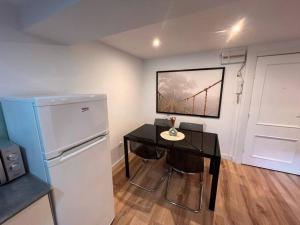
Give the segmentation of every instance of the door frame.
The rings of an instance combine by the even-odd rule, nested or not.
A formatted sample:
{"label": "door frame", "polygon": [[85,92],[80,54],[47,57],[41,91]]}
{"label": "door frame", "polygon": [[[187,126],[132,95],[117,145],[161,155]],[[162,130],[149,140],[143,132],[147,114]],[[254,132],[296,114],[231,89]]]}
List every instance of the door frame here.
{"label": "door frame", "polygon": [[237,163],[241,163],[244,151],[244,147],[248,126],[248,119],[250,110],[252,95],[253,87],[255,76],[256,66],[258,57],[267,56],[287,54],[300,53],[300,40],[295,41],[282,42],[270,44],[256,45],[248,47],[248,53],[246,66],[244,78],[245,84],[244,82],[243,94],[241,98],[241,102],[237,109],[238,110],[237,127],[235,134],[234,142],[233,147],[233,153],[232,157],[233,161]]}

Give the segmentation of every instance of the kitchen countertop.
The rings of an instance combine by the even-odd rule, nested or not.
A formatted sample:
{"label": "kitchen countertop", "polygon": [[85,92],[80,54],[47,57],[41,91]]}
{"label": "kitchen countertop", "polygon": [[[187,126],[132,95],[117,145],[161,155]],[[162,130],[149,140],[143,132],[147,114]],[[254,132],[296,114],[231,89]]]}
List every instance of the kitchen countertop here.
{"label": "kitchen countertop", "polygon": [[42,181],[31,174],[27,174],[9,183],[0,186],[0,224],[1,224],[15,215],[33,203],[49,193],[51,189],[50,185]]}

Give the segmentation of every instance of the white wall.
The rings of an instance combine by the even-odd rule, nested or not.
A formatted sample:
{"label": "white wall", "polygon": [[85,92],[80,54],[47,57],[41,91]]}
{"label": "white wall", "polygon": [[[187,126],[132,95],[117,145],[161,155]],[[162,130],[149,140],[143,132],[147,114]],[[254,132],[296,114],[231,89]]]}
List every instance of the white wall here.
{"label": "white wall", "polygon": [[143,65],[143,61],[142,60],[102,44],[98,43],[76,46],[71,48],[71,53],[75,61],[79,65],[75,66],[77,71],[71,77],[72,83],[69,88],[69,91],[80,91],[81,93],[98,92],[107,93],[108,97],[108,107],[112,149],[112,162],[114,163],[123,156],[123,148],[120,144],[123,140],[123,135],[134,129],[142,123],[143,119],[140,112],[142,107],[143,107],[141,93]]}
{"label": "white wall", "polygon": [[[196,68],[216,67],[220,66],[220,51],[209,51],[196,54],[190,54],[178,56],[157,59],[147,60],[145,61],[144,72],[144,87],[143,85],[144,98],[143,102],[145,103],[144,112],[145,116],[144,121],[149,123],[153,123],[154,118],[163,117],[167,116],[164,114],[156,114],[156,71],[161,70],[187,69]],[[205,118],[186,116],[176,116],[177,120],[177,127],[180,121],[200,123],[204,123],[206,131],[211,132],[218,133],[220,141],[221,150],[223,158],[231,158],[233,154],[234,136],[235,136],[237,112],[236,95],[234,94],[236,87],[236,75],[242,64],[235,64],[233,65],[226,66],[225,71],[222,102],[221,105],[221,112],[220,119]]]}
{"label": "white wall", "polygon": [[[17,10],[12,5],[6,4],[0,4],[0,96],[27,94],[84,93],[106,93],[108,96],[108,107],[111,139],[112,159],[113,163],[120,159],[123,153],[123,149],[118,145],[122,140],[123,135],[138,126],[142,120],[140,113],[141,103],[141,81],[143,61],[130,55],[98,42],[76,46],[66,46],[53,44],[47,40],[43,40],[23,33],[18,30]],[[4,121],[0,110],[0,137],[6,137]]]}
{"label": "white wall", "polygon": [[[166,116],[163,114],[156,114],[156,70],[167,70],[212,67],[220,66],[219,51],[209,51],[196,54],[190,54],[143,61],[137,58],[97,42],[78,46],[68,46],[49,44],[51,42],[27,35],[17,30],[16,10],[10,5],[0,4],[0,96],[20,94],[50,93],[74,92],[79,93],[103,92],[108,94],[108,102],[112,149],[112,161],[115,162],[122,157],[122,147],[118,146],[121,141],[123,135],[144,122],[153,123],[154,118]],[[241,104],[237,107],[235,91],[235,78],[241,64],[226,66],[221,113],[220,119],[212,119],[196,117],[177,116],[177,122],[184,121],[204,123],[207,131],[219,133],[222,155],[228,158],[234,157],[236,161],[240,161],[243,150],[244,139],[247,126],[247,116],[249,109],[257,55],[286,53],[300,51],[300,41],[295,41],[249,47],[248,62],[246,68],[244,93]],[[0,137],[5,136],[5,127],[3,123],[0,109]]]}
{"label": "white wall", "polygon": [[60,93],[106,93],[108,96],[108,106],[111,137],[111,148],[114,149],[112,156],[114,162],[122,156],[122,149],[117,147],[122,140],[122,136],[141,123],[142,119],[139,113],[141,105],[140,93],[142,68],[143,62],[139,59],[99,43],[94,43],[78,46],[67,47],[51,45],[26,43],[16,43],[0,42],[0,96],[21,94]]}
{"label": "white wall", "polygon": [[[204,123],[206,131],[215,132],[219,134],[221,149],[223,158],[228,158],[240,163],[244,149],[244,142],[247,129],[248,114],[250,106],[252,93],[253,82],[255,77],[256,61],[258,56],[282,54],[300,52],[300,40],[254,45],[248,47],[248,58],[245,70],[243,70],[243,76],[245,81],[243,94],[239,105],[236,104],[236,95],[234,94],[236,86],[236,75],[242,64],[227,65],[225,71],[225,77],[222,102],[220,119],[210,119],[198,117],[177,116],[177,126],[182,121]],[[166,114],[156,114],[156,71],[161,70],[167,70],[197,68],[214,67],[220,66],[220,51],[208,51],[195,54],[190,54],[147,60],[145,61],[144,72],[144,84],[143,89],[145,106],[144,111],[144,122],[153,123],[154,118],[159,117],[166,118]]]}

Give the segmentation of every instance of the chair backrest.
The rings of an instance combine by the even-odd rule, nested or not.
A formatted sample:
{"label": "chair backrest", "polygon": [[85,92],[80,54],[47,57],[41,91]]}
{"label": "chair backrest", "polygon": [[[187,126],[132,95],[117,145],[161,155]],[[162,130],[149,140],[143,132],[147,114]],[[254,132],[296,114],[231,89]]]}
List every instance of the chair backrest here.
{"label": "chair backrest", "polygon": [[[204,159],[202,155],[195,152],[185,151],[180,150],[182,149],[172,149],[172,151],[169,151],[167,157],[167,163],[172,167],[180,171],[187,173],[199,173],[204,171]],[[202,132],[203,130],[203,126],[204,125],[200,124],[181,122],[179,126],[179,129],[185,130],[189,130]]]}
{"label": "chair backrest", "polygon": [[195,154],[188,151],[184,151],[180,149],[172,149],[172,150],[168,152],[166,160],[169,165],[175,169],[186,173],[199,173],[204,171],[204,159],[202,155]]}
{"label": "chair backrest", "polygon": [[130,150],[131,152],[140,157],[144,159],[159,159],[163,157],[165,153],[166,150],[161,148],[156,147],[153,145],[149,145],[137,142],[131,141],[129,142]]}
{"label": "chair backrest", "polygon": [[156,147],[147,145],[137,142],[131,141],[129,142],[130,150],[131,152],[137,155],[142,158],[147,159],[155,159],[156,157],[156,153],[155,148]]}
{"label": "chair backrest", "polygon": [[154,126],[155,125],[166,127],[171,127],[171,125],[170,120],[166,119],[164,119],[156,118],[154,122]]}
{"label": "chair backrest", "polygon": [[203,130],[203,124],[189,123],[185,122],[181,122],[179,126],[179,129],[188,130],[197,131],[202,132]]}

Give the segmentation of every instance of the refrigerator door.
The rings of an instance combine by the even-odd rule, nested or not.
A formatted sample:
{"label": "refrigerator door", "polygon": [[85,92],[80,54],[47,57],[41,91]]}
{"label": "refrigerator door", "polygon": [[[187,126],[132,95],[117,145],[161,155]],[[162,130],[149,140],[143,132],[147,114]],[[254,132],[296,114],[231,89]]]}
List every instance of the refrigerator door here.
{"label": "refrigerator door", "polygon": [[51,183],[53,187],[53,198],[58,225],[110,225],[114,217],[114,207],[111,162],[110,159],[110,152],[108,148],[108,137],[104,136],[91,141],[73,149],[68,151],[61,156],[47,162],[49,170],[49,175]]}
{"label": "refrigerator door", "polygon": [[46,159],[50,159],[55,157],[61,155],[64,151],[98,136],[108,133],[107,102],[105,95],[94,95],[90,97],[74,96],[52,97],[36,98],[34,106],[39,123],[39,132],[42,141]]}

